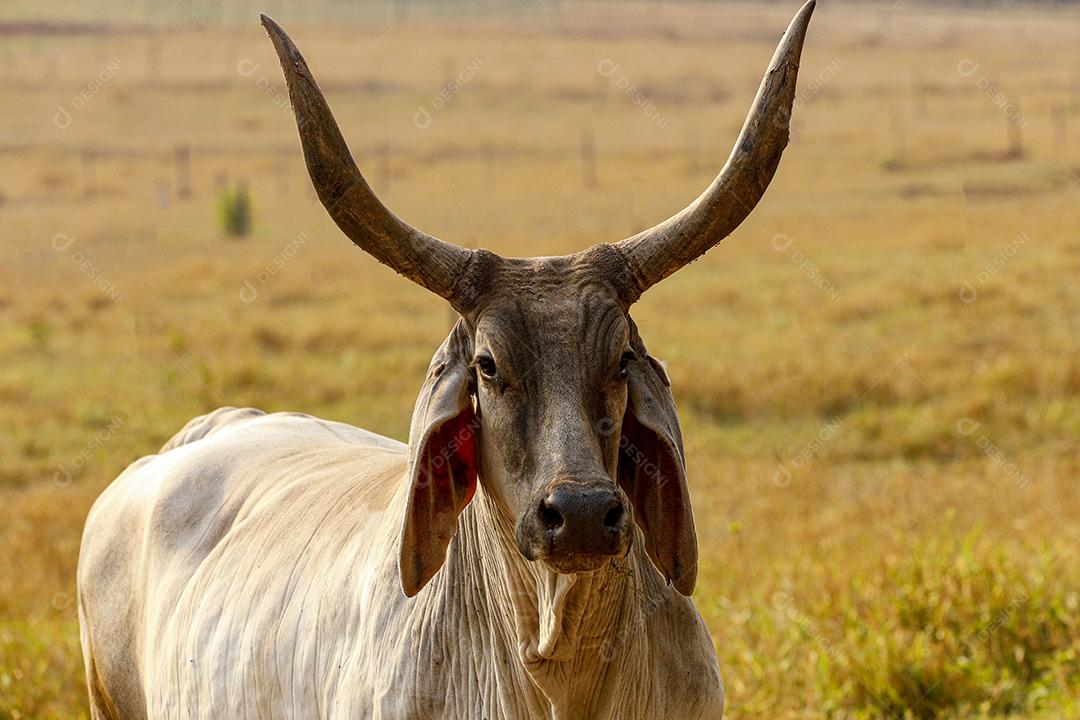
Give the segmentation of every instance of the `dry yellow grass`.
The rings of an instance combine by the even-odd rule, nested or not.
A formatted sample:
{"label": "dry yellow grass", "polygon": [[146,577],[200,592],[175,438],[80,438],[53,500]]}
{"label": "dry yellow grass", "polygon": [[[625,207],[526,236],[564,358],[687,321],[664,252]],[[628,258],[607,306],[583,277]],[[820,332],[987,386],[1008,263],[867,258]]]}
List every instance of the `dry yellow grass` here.
{"label": "dry yellow grass", "polygon": [[[795,141],[761,206],[736,234],[705,258],[649,293],[634,313],[651,350],[668,360],[683,420],[704,563],[697,598],[720,654],[732,718],[901,717],[1080,717],[1079,622],[1080,273],[1080,14],[1066,10],[943,10],[899,2],[890,6],[825,4],[813,22],[803,64]],[[180,2],[154,30],[8,39],[0,76],[0,404],[0,719],[86,716],[72,581],[83,517],[97,493],[132,459],[153,451],[187,419],[222,404],[308,411],[402,437],[428,359],[450,325],[446,307],[350,247],[313,200],[270,44],[256,23],[197,26]],[[540,2],[450,19],[428,9],[399,25],[352,8],[339,23],[273,3],[272,11],[303,48],[376,191],[403,217],[440,236],[514,255],[555,254],[621,238],[674,212],[700,191],[723,162],[792,5],[569,5]],[[242,242],[225,240],[214,223],[215,181],[248,182],[254,199],[255,234]],[[173,159],[178,142],[192,148],[192,198],[177,198]],[[596,145],[596,187],[588,186],[580,158],[584,132]],[[1010,152],[1009,122],[1021,122],[1023,153]],[[436,100],[452,76],[465,79],[445,104]],[[11,17],[33,17],[33,7],[16,1]]]}

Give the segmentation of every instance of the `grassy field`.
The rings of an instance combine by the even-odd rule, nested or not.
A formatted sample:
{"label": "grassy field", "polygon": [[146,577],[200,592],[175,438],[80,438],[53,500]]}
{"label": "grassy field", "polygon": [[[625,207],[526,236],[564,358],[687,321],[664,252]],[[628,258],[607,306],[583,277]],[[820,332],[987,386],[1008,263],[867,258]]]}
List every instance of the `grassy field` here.
{"label": "grassy field", "polygon": [[[900,2],[890,5],[824,4],[813,21],[803,62],[794,141],[765,200],[740,230],[709,255],[648,293],[634,313],[652,352],[668,360],[682,417],[702,553],[697,602],[713,634],[727,687],[730,718],[1080,718],[1080,70],[1080,13],[1063,10],[943,10]],[[208,21],[206,6],[179,2],[126,17],[105,2],[75,30],[0,23],[0,469],[0,719],[87,716],[74,601],[74,571],[83,519],[95,496],[131,461],[156,449],[190,417],[225,404],[305,411],[402,437],[427,363],[452,321],[444,304],[350,247],[312,197],[275,58],[250,4]],[[456,16],[440,4],[401,17],[324,3],[305,15],[278,1],[269,6],[305,52],[374,188],[400,215],[438,236],[510,255],[557,254],[624,237],[680,209],[708,183],[725,158],[793,4],[573,5],[539,1]],[[245,240],[226,239],[214,211],[221,189],[241,184],[252,192],[254,229]],[[16,21],[36,17],[34,5],[18,0],[6,11]]]}

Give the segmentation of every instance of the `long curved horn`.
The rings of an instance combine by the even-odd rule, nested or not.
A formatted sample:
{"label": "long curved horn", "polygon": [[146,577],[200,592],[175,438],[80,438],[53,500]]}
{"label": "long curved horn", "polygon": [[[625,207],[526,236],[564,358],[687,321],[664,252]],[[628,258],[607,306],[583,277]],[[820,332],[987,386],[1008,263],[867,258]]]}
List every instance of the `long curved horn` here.
{"label": "long curved horn", "polygon": [[780,42],[761,84],[738,139],[723,169],[710,186],[689,206],[671,218],[616,245],[629,260],[635,274],[640,293],[700,256],[732,232],[751,212],[765,192],[777,168],[789,137],[789,123],[795,92],[798,68],[806,30],[815,5],[815,0],[809,0],[796,15]]}
{"label": "long curved horn", "polygon": [[464,274],[473,251],[443,242],[414,228],[398,218],[380,202],[358,169],[324,97],[299,50],[281,27],[263,13],[260,20],[273,42],[283,70],[296,119],[308,171],[319,198],[336,224],[356,245],[392,269],[444,298],[457,308],[455,286]]}

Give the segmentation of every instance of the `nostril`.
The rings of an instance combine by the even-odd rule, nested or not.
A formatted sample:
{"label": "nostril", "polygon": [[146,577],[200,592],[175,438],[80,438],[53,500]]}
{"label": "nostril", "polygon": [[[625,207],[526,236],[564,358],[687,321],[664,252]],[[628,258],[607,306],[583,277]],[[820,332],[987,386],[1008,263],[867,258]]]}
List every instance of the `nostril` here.
{"label": "nostril", "polygon": [[603,523],[606,529],[611,530],[617,530],[624,511],[621,503],[620,503],[609,510],[605,515]]}
{"label": "nostril", "polygon": [[564,518],[560,512],[547,504],[546,500],[541,500],[539,508],[540,517],[543,523],[550,529],[559,529],[564,523]]}

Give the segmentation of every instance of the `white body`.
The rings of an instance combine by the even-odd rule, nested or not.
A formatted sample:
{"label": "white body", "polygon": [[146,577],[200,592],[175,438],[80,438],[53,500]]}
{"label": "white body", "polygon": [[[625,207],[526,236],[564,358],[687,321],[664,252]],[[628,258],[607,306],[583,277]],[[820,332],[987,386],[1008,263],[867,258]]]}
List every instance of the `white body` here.
{"label": "white body", "polygon": [[396,557],[406,497],[406,445],[356,428],[304,415],[225,409],[192,421],[161,453],[135,462],[100,496],[87,521],[79,565],[80,619],[94,718],[272,719],[527,718],[720,718],[724,697],[711,638],[692,602],[669,587],[644,554],[639,531],[628,557],[588,576],[559,575],[522,557],[513,543],[511,520],[502,517],[482,486],[461,516],[443,568],[414,599],[402,595]]}

